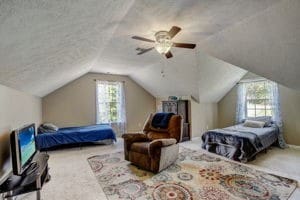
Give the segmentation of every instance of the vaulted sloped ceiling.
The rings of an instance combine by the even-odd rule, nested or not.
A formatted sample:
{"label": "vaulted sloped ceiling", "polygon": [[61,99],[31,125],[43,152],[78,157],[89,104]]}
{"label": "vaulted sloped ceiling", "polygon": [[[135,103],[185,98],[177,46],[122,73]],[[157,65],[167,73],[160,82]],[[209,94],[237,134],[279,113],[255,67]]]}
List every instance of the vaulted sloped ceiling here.
{"label": "vaulted sloped ceiling", "polygon": [[254,16],[247,20],[240,23],[212,36],[200,44],[202,50],[218,58],[275,81],[288,87],[300,90],[300,0],[285,0]]}
{"label": "vaulted sloped ceiling", "polygon": [[0,0],[0,83],[15,88],[40,96],[44,96],[52,91],[90,71],[92,63],[98,57],[109,41],[118,24],[113,22],[121,20],[131,6],[133,1],[116,0],[110,1],[88,0],[50,0],[46,1],[36,0]]}
{"label": "vaulted sloped ceiling", "polygon": [[[155,96],[182,95],[190,95],[203,102],[216,102],[226,94],[230,89],[247,71],[238,67],[239,66],[287,85],[299,84],[294,80],[290,80],[282,73],[280,77],[277,70],[273,78],[272,72],[276,65],[285,66],[285,70],[296,72],[295,65],[300,63],[296,58],[299,51],[290,51],[290,46],[295,50],[299,48],[299,32],[287,34],[288,30],[299,31],[299,17],[297,0],[219,0],[215,1],[207,0],[172,0],[168,1],[152,0],[111,0],[103,1],[95,0],[75,1],[63,0],[51,1],[29,0],[0,1],[0,83],[15,88],[40,96],[44,96],[65,84],[90,71],[96,72],[128,75]],[[174,41],[197,43],[197,48],[193,50],[173,48],[172,52],[175,57],[167,60],[154,50],[143,55],[137,57],[135,47],[150,47],[151,44],[133,40],[131,36],[138,35],[152,39],[156,30],[168,30],[174,25],[181,27],[182,31],[175,37]],[[277,31],[282,34],[271,33],[271,38],[267,37],[267,31]],[[273,61],[262,61],[263,55]],[[271,47],[279,47],[280,50],[272,49],[268,52]],[[247,58],[247,49],[251,53]],[[292,23],[288,25],[281,24],[286,22]],[[273,53],[280,54],[276,57]]]}

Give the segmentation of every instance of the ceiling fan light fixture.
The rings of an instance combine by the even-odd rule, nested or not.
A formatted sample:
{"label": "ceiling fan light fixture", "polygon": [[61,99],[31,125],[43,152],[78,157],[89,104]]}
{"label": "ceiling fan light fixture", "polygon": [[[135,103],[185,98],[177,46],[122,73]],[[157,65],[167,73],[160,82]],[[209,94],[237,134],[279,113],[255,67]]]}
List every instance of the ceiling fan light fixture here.
{"label": "ceiling fan light fixture", "polygon": [[156,49],[158,53],[162,54],[168,59],[173,57],[173,53],[169,50],[173,47],[179,48],[194,49],[196,46],[196,44],[188,43],[184,43],[172,42],[172,40],[181,30],[181,28],[177,26],[172,26],[170,30],[168,31],[160,31],[156,32],[155,36],[155,40],[149,39],[143,37],[137,36],[132,36],[132,39],[138,40],[154,44],[154,46],[147,48],[137,48],[136,50],[138,51],[137,55],[141,55],[145,53],[150,51],[155,48]]}
{"label": "ceiling fan light fixture", "polygon": [[156,41],[155,42],[155,49],[161,54],[166,54],[171,48],[173,44],[171,40],[171,37],[170,37],[168,32],[166,31],[160,31],[155,34]]}

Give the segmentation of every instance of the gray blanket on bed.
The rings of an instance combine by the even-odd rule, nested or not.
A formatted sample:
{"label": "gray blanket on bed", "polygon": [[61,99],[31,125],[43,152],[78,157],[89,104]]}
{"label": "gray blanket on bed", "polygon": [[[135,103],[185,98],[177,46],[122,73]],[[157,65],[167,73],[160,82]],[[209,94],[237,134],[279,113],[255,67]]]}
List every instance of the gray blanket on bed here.
{"label": "gray blanket on bed", "polygon": [[253,158],[257,153],[273,144],[277,139],[279,132],[276,126],[260,128],[255,128],[245,127],[241,124],[221,129],[217,129],[211,130],[205,133],[202,137],[203,143],[202,148],[207,150],[227,157],[231,159],[242,161],[247,161]]}
{"label": "gray blanket on bed", "polygon": [[248,138],[252,143],[258,150],[262,147],[262,148],[266,148],[270,146],[277,139],[279,132],[278,128],[276,126],[260,128],[255,128],[245,127],[241,124],[238,125],[236,125],[222,129],[226,131],[230,134]]}

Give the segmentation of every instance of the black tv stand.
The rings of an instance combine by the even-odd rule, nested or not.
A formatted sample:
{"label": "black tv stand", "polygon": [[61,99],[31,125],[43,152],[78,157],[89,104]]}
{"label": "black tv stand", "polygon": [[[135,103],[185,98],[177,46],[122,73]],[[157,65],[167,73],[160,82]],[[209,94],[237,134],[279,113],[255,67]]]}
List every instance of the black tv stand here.
{"label": "black tv stand", "polygon": [[32,161],[32,163],[21,176],[12,175],[1,185],[0,186],[0,194],[1,192],[3,198],[9,200],[13,199],[15,196],[31,192],[36,192],[36,200],[40,200],[41,196],[41,190],[43,186],[44,183],[50,180],[50,178],[48,164],[49,155],[45,153],[40,153],[38,152],[34,157]]}
{"label": "black tv stand", "polygon": [[31,162],[29,166],[26,170],[22,175],[23,176],[27,176],[33,173],[37,170],[38,170],[39,164],[36,162]]}

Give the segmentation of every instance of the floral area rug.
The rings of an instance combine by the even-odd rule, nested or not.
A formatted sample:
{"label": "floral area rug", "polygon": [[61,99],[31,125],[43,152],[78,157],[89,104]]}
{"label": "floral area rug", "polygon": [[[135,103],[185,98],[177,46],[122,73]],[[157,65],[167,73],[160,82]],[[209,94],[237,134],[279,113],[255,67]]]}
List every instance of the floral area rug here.
{"label": "floral area rug", "polygon": [[182,148],[181,147],[179,157],[175,163],[168,168],[157,174],[139,169],[128,162],[124,160],[124,153],[120,152],[111,154],[97,155],[87,159],[101,187],[109,200],[121,199],[140,200],[148,200],[152,199],[159,200],[236,200],[244,199],[249,200],[279,200],[288,199],[297,186],[296,181],[267,173],[233,162],[227,161],[203,152]]}

